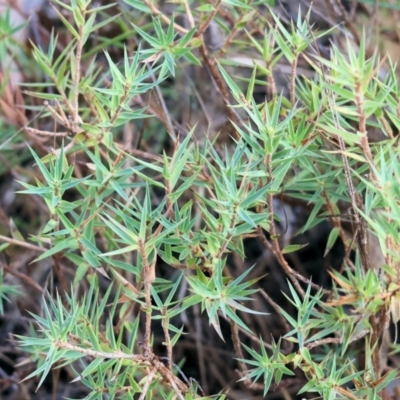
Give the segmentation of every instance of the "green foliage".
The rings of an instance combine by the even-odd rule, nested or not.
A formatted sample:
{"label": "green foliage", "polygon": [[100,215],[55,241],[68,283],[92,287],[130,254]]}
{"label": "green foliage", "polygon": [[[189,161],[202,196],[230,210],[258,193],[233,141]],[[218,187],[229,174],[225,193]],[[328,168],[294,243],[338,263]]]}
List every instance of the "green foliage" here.
{"label": "green foliage", "polygon": [[[46,297],[42,316],[34,315],[36,333],[19,337],[21,347],[31,354],[38,368],[24,379],[40,376],[39,387],[53,366],[71,366],[77,378],[92,392],[87,398],[102,399],[105,392],[109,398],[131,399],[136,396],[159,399],[224,398],[225,394],[202,397],[200,388],[183,378],[171,359],[174,346],[185,332],[174,318],[197,304],[222,340],[227,340],[220,324],[220,316],[230,321],[234,344],[248,353],[236,355],[242,366],[240,382],[261,383],[264,396],[285,378],[302,371],[307,382],[299,393],[315,393],[323,399],[382,399],[382,391],[398,373],[394,369],[383,376],[377,360],[384,321],[390,310],[395,323],[400,319],[398,292],[400,285],[399,259],[400,227],[400,154],[394,131],[400,128],[400,93],[393,64],[384,78],[379,75],[379,56],[366,57],[365,34],[356,50],[348,40],[345,53],[333,46],[330,60],[307,52],[323,34],[313,35],[309,21],[299,18],[287,28],[271,9],[268,34],[257,35],[246,28],[259,2],[234,0],[221,1],[229,9],[249,46],[262,58],[263,64],[256,63],[245,85],[230,72],[232,61],[214,59],[206,53],[203,34],[213,18],[223,27],[214,5],[201,3],[189,30],[177,24],[176,20],[152,9],[153,2],[126,0],[133,23],[116,14],[101,20],[109,6],[97,6],[89,0],[74,0],[67,4],[55,0],[57,14],[72,39],[61,52],[56,49],[60,39],[52,33],[47,52],[33,44],[33,55],[46,81],[28,85],[27,95],[47,101],[41,118],[54,118],[66,131],[53,151],[41,158],[38,150],[28,146],[41,179],[19,181],[25,195],[40,197],[48,210],[48,219],[32,239],[43,251],[34,261],[63,256],[75,269],[69,293]],[[210,138],[195,139],[196,126],[179,138],[163,114],[165,128],[173,143],[173,150],[149,158],[143,153],[131,151],[119,143],[124,126],[153,116],[141,96],[149,96],[179,72],[181,62],[191,65],[206,63],[221,92],[226,87],[233,99],[226,109],[235,111],[237,119],[231,121],[235,139],[221,148]],[[301,280],[285,261],[284,255],[305,247],[295,243],[282,248],[272,198],[281,194],[304,201],[313,207],[302,231],[309,230],[326,218],[333,221],[325,251],[326,255],[340,237],[348,252],[355,250],[356,263],[346,256],[343,270],[332,272],[333,290],[315,289],[305,278]],[[254,348],[239,342],[238,328],[257,339],[247,321],[248,314],[266,315],[252,307],[261,277],[250,277],[252,267],[234,275],[228,265],[230,253],[245,259],[245,238],[262,237],[290,279],[285,296],[294,312],[279,308],[291,329],[268,348],[261,337]],[[110,23],[118,23],[126,34],[134,32],[141,44],[124,43],[122,60],[116,61],[110,49],[86,50],[93,34]],[[334,214],[344,205],[351,208],[359,238],[366,233],[377,237],[385,259],[383,265],[371,265],[361,241],[346,241],[344,229]],[[288,99],[274,91],[260,104],[253,98],[256,87],[272,86],[274,65],[285,58],[292,70]],[[153,350],[151,321],[161,321],[168,355],[164,364]],[[316,71],[315,78],[297,78],[297,63],[301,54]],[[350,351],[353,342],[362,340],[367,362],[360,368]],[[15,287],[3,285],[3,273],[0,274],[0,301],[15,293]],[[161,260],[173,271],[168,279],[161,278],[156,267]],[[374,128],[385,136],[376,144],[368,141],[368,132]],[[137,305],[143,318],[131,320],[125,316]],[[84,281],[87,293],[81,299],[74,294]],[[75,154],[84,157],[84,175],[75,160]],[[87,56],[88,73],[82,75],[81,62]],[[105,280],[109,288],[102,295],[101,284]],[[292,350],[287,352],[281,343],[289,344]],[[178,293],[186,284],[190,291]]]}
{"label": "green foliage", "polygon": [[4,281],[4,272],[2,268],[0,271],[0,314],[3,315],[4,313],[4,301],[10,302],[10,296],[15,296],[20,294],[20,287],[16,285],[12,285],[8,283],[6,284]]}

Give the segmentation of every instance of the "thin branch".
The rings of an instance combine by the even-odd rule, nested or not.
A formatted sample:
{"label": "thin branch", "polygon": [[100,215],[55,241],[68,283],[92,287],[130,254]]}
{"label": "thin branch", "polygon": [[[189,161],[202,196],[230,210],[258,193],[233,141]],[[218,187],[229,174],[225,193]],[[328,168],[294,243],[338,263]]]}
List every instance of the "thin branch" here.
{"label": "thin branch", "polygon": [[190,5],[189,5],[187,0],[182,0],[189,23],[191,29],[195,27],[195,24],[192,12],[191,11]]}
{"label": "thin branch", "polygon": [[241,347],[238,325],[231,319],[230,318],[231,335],[235,352],[236,355],[238,359],[239,368],[241,373],[242,373],[242,376],[247,376],[248,372],[247,368],[243,361],[240,360],[244,359],[244,356]]}
{"label": "thin branch", "polygon": [[[170,25],[172,20],[165,15],[156,7],[154,5],[151,0],[143,0],[145,4],[149,7],[152,13],[157,16],[160,16],[163,21],[167,24]],[[173,27],[174,25],[174,29],[183,34],[187,34],[189,31],[178,24],[174,22]]]}
{"label": "thin branch", "polygon": [[201,37],[213,20],[215,15],[217,14],[222,1],[223,0],[218,0],[216,5],[214,6],[214,10],[211,12],[206,20],[198,29],[194,36],[197,37]]}
{"label": "thin branch", "polygon": [[44,289],[35,281],[30,277],[27,275],[20,272],[14,270],[8,266],[2,263],[0,263],[0,268],[1,268],[6,272],[18,278],[25,283],[30,286],[39,293],[42,294],[44,293]]}
{"label": "thin branch", "polygon": [[84,26],[80,23],[78,30],[79,40],[77,41],[77,45],[75,57],[75,72],[73,82],[73,121],[75,125],[80,125],[81,121],[79,114],[79,87],[81,76],[81,61],[83,45],[83,40],[82,40],[84,32],[83,31]]}
{"label": "thin branch", "polygon": [[0,241],[3,241],[8,243],[26,248],[37,251],[41,253],[43,253],[47,251],[47,249],[25,242],[22,241],[17,239],[7,237],[0,235]]}
{"label": "thin branch", "polygon": [[[145,333],[143,347],[145,357],[150,357],[152,353],[151,346],[150,347],[151,325],[152,315],[151,308],[152,304],[151,295],[151,284],[154,280],[151,271],[152,267],[153,266],[149,265],[144,243],[143,239],[139,238],[138,241],[139,252],[141,256],[143,268],[144,276],[145,296],[146,304],[145,315],[146,313]],[[155,264],[155,259],[152,264]]]}
{"label": "thin branch", "polygon": [[145,399],[151,383],[153,380],[157,370],[155,369],[153,369],[148,373],[147,378],[145,384],[143,387],[142,392],[138,400],[143,400]]}
{"label": "thin branch", "polygon": [[[260,338],[253,334],[249,332],[240,326],[238,324],[238,327],[239,331],[249,338],[253,340],[256,343],[261,346],[261,345],[268,349],[273,350],[273,346],[268,343],[260,339]],[[224,314],[219,312],[219,315],[223,317],[226,321],[231,321]]]}
{"label": "thin branch", "polygon": [[[296,77],[296,72],[298,60],[298,53],[296,52],[291,66],[291,70],[290,89],[290,101],[292,106],[296,105],[295,104],[295,97]],[[272,75],[272,70],[271,73]]]}
{"label": "thin branch", "polygon": [[[315,347],[320,346],[326,344],[339,344],[343,343],[343,339],[341,338],[325,338],[327,339],[323,339],[315,341],[306,345],[305,347],[309,349],[309,350]],[[370,330],[366,329],[365,329],[357,335],[352,338],[349,342],[350,343],[354,342],[364,337],[369,333],[370,333]]]}
{"label": "thin branch", "polygon": [[172,346],[168,328],[169,322],[166,309],[163,309],[163,312],[162,325],[164,333],[165,341],[165,345],[167,349],[167,353],[168,357],[167,359],[168,367],[171,371],[172,369],[172,364],[171,366],[172,358]]}
{"label": "thin branch", "polygon": [[129,360],[140,363],[145,363],[146,359],[141,355],[131,354],[124,353],[120,351],[115,351],[115,350],[111,352],[99,351],[81,347],[61,340],[55,340],[54,345],[58,348],[76,351],[82,354],[96,358]]}
{"label": "thin branch", "polygon": [[25,127],[25,129],[28,133],[33,134],[41,135],[41,136],[60,137],[65,137],[69,135],[69,132],[55,132],[45,131],[28,127]]}
{"label": "thin branch", "polygon": [[[281,311],[277,303],[262,289],[259,290],[260,293],[267,301],[273,308],[278,316],[279,319],[284,328],[285,332],[286,333],[290,332],[290,328],[288,323],[284,316],[283,316]],[[293,343],[289,341],[287,341],[288,345],[286,350],[289,354],[292,351],[293,347]]]}
{"label": "thin branch", "polygon": [[[272,242],[272,252],[277,258],[280,264],[287,275],[300,295],[304,298],[305,293],[299,283],[297,278],[293,272],[294,272],[289,265],[285,259],[280,248],[278,240],[278,236],[276,230],[274,217],[273,194],[268,192],[267,198],[268,210],[270,214],[270,231]],[[265,164],[267,169],[268,177],[268,183],[272,182],[272,171],[271,164],[272,158],[271,154],[268,154],[265,159]]]}
{"label": "thin branch", "polygon": [[[228,117],[231,122],[238,122],[237,114],[232,107],[229,106],[229,92],[225,82],[222,77],[217,68],[215,58],[211,59],[205,43],[203,42],[200,47],[200,53],[212,78],[213,82],[216,86],[224,101],[226,106],[226,110]],[[239,136],[232,124],[231,125],[232,134],[235,139],[239,139]]]}

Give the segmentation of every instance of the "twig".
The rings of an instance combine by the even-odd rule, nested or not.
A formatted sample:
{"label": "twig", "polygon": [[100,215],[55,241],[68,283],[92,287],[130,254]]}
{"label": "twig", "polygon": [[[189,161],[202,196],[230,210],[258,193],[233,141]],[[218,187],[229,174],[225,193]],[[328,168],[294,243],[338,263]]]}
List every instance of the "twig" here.
{"label": "twig", "polygon": [[170,383],[171,387],[173,387],[179,398],[184,400],[182,393],[186,394],[189,390],[187,386],[183,382],[173,375],[171,371],[165,367],[165,366],[158,358],[154,357],[150,359],[143,355],[129,354],[116,350],[109,352],[94,350],[79,346],[66,341],[59,340],[55,340],[54,344],[56,348],[71,350],[96,358],[112,359],[129,360],[133,362],[137,362],[141,367],[147,367],[151,365],[153,366],[155,371],[159,372],[165,381]]}
{"label": "twig", "polygon": [[[295,104],[295,97],[296,77],[296,72],[298,60],[298,56],[297,50],[291,66],[291,70],[290,89],[290,101],[292,106],[296,105]],[[271,73],[272,75],[272,70]]]}
{"label": "twig", "polygon": [[[309,350],[315,347],[320,346],[326,344],[339,344],[343,343],[343,339],[341,338],[325,338],[327,339],[323,339],[315,341],[306,345],[305,347],[309,349]],[[356,335],[348,342],[351,343],[360,339],[364,337],[369,333],[370,333],[370,330],[366,329]]]}
{"label": "twig", "polygon": [[[164,100],[160,87],[160,85],[156,85],[155,90],[157,94],[157,99],[161,108],[165,118],[164,122],[167,128],[167,132],[168,132],[173,142],[176,142],[177,138],[174,128],[172,124],[171,118]],[[150,78],[155,82],[155,78],[153,73]],[[150,68],[148,64],[147,66],[149,68]]]}
{"label": "twig", "polygon": [[205,353],[203,342],[204,339],[203,334],[203,323],[200,314],[200,307],[198,303],[193,307],[194,319],[194,330],[195,342],[196,350],[199,362],[200,375],[200,379],[207,393],[209,389],[208,387],[207,372],[206,361],[207,357]]}
{"label": "twig", "polygon": [[194,19],[192,14],[191,9],[189,5],[187,0],[182,0],[189,23],[191,29],[195,27],[195,24]]}
{"label": "twig", "polygon": [[[190,386],[190,382],[179,366],[172,361],[172,360],[167,357],[161,357],[158,359],[163,360],[165,360],[169,362],[178,372],[180,374],[187,385]],[[192,379],[191,377],[190,379]]]}
{"label": "twig", "polygon": [[206,20],[198,29],[194,36],[197,37],[201,37],[205,31],[211,23],[213,21],[214,17],[218,11],[221,4],[222,0],[218,0],[215,6],[214,5],[214,10],[211,12]]}
{"label": "twig", "polygon": [[79,24],[78,31],[79,38],[77,42],[76,52],[75,57],[75,71],[73,79],[73,121],[74,125],[79,125],[81,122],[79,114],[79,87],[81,75],[81,61],[83,45],[83,28],[84,28],[83,24]]}
{"label": "twig", "polygon": [[221,75],[218,71],[216,65],[215,59],[211,59],[208,52],[206,45],[203,41],[200,47],[200,52],[213,81],[225,102],[227,115],[231,123],[232,134],[235,139],[239,139],[239,135],[236,130],[232,124],[238,121],[237,115],[233,108],[229,106],[229,92],[227,88],[226,84]]}
{"label": "twig", "polygon": [[18,239],[10,238],[0,235],[0,241],[8,242],[8,243],[19,246],[27,248],[33,250],[43,253],[47,251],[47,249],[19,240]]}
{"label": "twig", "polygon": [[42,294],[44,293],[44,289],[35,281],[30,277],[27,275],[20,272],[14,270],[8,266],[2,263],[0,263],[0,268],[1,268],[6,272],[18,278],[25,283],[30,286],[39,293]]}
{"label": "twig", "polygon": [[[154,5],[151,0],[143,0],[145,4],[149,7],[152,13],[157,16],[160,16],[163,21],[167,24],[170,25],[172,21],[158,9]],[[174,25],[174,29],[183,34],[187,34],[189,31],[178,24],[174,22],[173,27]]]}
{"label": "twig", "polygon": [[[271,350],[273,350],[273,346],[268,343],[260,339],[260,338],[253,334],[249,332],[240,326],[238,324],[237,328],[238,326],[239,331],[249,338],[255,341],[255,343],[259,344],[261,347],[261,345]],[[219,312],[219,315],[223,317],[226,321],[231,321],[221,312]]]}
{"label": "twig", "polygon": [[126,155],[131,155],[143,157],[143,158],[158,162],[162,162],[163,161],[161,157],[138,149],[131,149],[127,151],[125,151],[125,144],[117,144],[117,147]]}
{"label": "twig", "polygon": [[[267,93],[269,93],[272,99],[273,98],[277,96],[277,91],[275,79],[273,75],[273,69],[271,65],[273,60],[272,57],[266,62],[266,67],[270,72],[270,73],[267,78],[268,85],[267,88]],[[272,35],[270,44],[271,48],[275,48],[275,39]]]}
{"label": "twig", "polygon": [[[263,289],[259,289],[260,294],[264,297],[273,308],[278,316],[279,319],[284,328],[285,332],[286,333],[290,332],[290,328],[288,323],[287,321],[282,314],[282,313],[278,305]],[[286,350],[289,354],[292,351],[293,347],[293,343],[289,341],[287,341],[288,345]]]}
{"label": "twig", "polygon": [[156,369],[150,369],[152,370],[148,373],[147,378],[145,384],[142,389],[142,392],[138,400],[144,400],[145,398],[151,383],[153,380],[156,373]]}
{"label": "twig", "polygon": [[180,400],[185,400],[185,398],[180,390],[177,386],[176,383],[171,375],[168,375],[167,378],[171,386],[174,390]]}
{"label": "twig", "polygon": [[162,321],[162,325],[164,333],[165,341],[165,345],[167,349],[167,353],[168,357],[167,359],[168,367],[171,371],[172,367],[171,365],[172,359],[172,346],[170,337],[168,329],[169,321],[167,314],[167,310],[163,307],[162,314],[163,316]]}
{"label": "twig", "polygon": [[[151,272],[152,266],[149,265],[144,243],[143,239],[139,237],[138,242],[139,252],[141,256],[144,275],[145,296],[146,304],[146,308],[145,313],[146,315],[145,332],[143,347],[145,357],[151,357],[152,351],[150,346],[151,326],[152,315],[151,308],[152,304],[151,295],[151,284],[154,280]],[[155,264],[155,260],[153,260],[153,264]]]}
{"label": "twig", "polygon": [[159,359],[155,357],[150,361],[157,369],[163,378],[165,382],[169,382],[171,386],[174,390],[177,395],[180,399],[185,400],[182,394],[185,394],[189,392],[189,389],[185,383],[175,376],[172,373]]}
{"label": "twig", "polygon": [[[231,335],[235,352],[236,355],[238,359],[238,363],[240,371],[242,374],[242,376],[247,376],[248,372],[247,368],[243,361],[244,357],[241,347],[241,343],[240,342],[238,325],[231,319],[230,318]],[[248,380],[246,377],[246,381]]]}
{"label": "twig", "polygon": [[58,137],[64,137],[69,135],[69,132],[55,132],[45,131],[28,127],[25,127],[25,129],[28,133],[35,134],[43,136]]}
{"label": "twig", "polygon": [[[285,259],[286,266],[286,270],[284,271],[287,271],[289,276],[291,276],[290,275],[312,287],[314,289],[318,291],[320,291],[328,295],[329,291],[329,290],[325,289],[306,278],[291,268],[289,264],[288,264]],[[275,252],[275,250],[273,246],[269,242],[266,238],[263,232],[261,227],[257,227],[257,235],[258,237],[267,249],[277,258],[278,262],[280,262],[280,261]]]}
{"label": "twig", "polygon": [[[361,201],[357,195],[353,183],[349,164],[346,152],[346,147],[343,138],[338,135],[337,139],[341,151],[344,168],[346,183],[349,191],[353,215],[355,224],[359,230],[359,234],[357,235],[357,239],[361,261],[364,269],[367,270],[370,268],[368,254],[368,242],[367,229],[364,219],[360,217],[358,209],[362,207]],[[328,101],[330,105],[335,126],[336,129],[341,130],[341,128],[336,111],[335,100],[333,94],[328,92]],[[324,75],[324,68],[321,69]]]}
{"label": "twig", "polygon": [[51,105],[49,101],[44,101],[43,104],[47,109],[53,117],[55,121],[59,122],[61,124],[69,130],[73,131],[73,128],[69,120],[62,109],[62,108],[59,104],[59,102],[55,103],[57,110]]}
{"label": "twig", "polygon": [[[272,248],[273,253],[277,258],[284,271],[285,271],[289,278],[300,295],[304,298],[305,294],[296,277],[283,255],[279,245],[278,238],[275,225],[274,217],[273,194],[268,192],[267,199],[268,209],[270,217],[269,216],[270,224],[270,231],[272,242]],[[271,164],[272,158],[271,154],[267,154],[267,155],[264,161],[267,169],[268,179],[267,177],[268,183],[272,182],[272,171]]]}
{"label": "twig", "polygon": [[55,339],[54,343],[55,347],[63,349],[71,350],[76,351],[82,354],[96,358],[129,360],[140,363],[146,363],[146,359],[141,355],[131,354],[124,353],[120,351],[115,351],[109,352],[93,350],[69,343],[69,342]]}

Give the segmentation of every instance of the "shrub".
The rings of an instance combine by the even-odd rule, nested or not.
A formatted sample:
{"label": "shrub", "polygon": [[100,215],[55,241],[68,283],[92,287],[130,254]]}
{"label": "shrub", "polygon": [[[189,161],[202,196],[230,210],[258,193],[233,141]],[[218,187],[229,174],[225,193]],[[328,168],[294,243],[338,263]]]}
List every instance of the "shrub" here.
{"label": "shrub", "polygon": [[[33,313],[34,327],[27,335],[17,335],[20,346],[38,366],[25,379],[39,376],[40,387],[53,366],[68,368],[89,391],[87,399],[120,398],[226,398],[226,390],[214,395],[184,375],[173,351],[186,332],[189,312],[203,312],[222,343],[230,339],[237,362],[237,379],[249,390],[266,394],[293,376],[302,383],[299,394],[314,393],[324,399],[384,399],[384,388],[396,377],[397,371],[386,364],[385,339],[390,320],[399,322],[399,238],[400,217],[399,188],[400,168],[397,136],[400,125],[400,96],[395,67],[390,61],[382,75],[384,61],[376,52],[368,56],[365,33],[347,40],[345,50],[332,43],[330,57],[321,56],[319,41],[332,32],[311,30],[310,13],[287,23],[263,2],[230,0],[199,3],[198,7],[183,0],[175,10],[175,18],[161,2],[126,0],[117,15],[114,5],[99,5],[89,0],[77,0],[67,4],[56,0],[54,10],[66,29],[58,34],[52,33],[46,50],[32,43],[32,54],[43,76],[42,83],[25,83],[24,103],[39,124],[27,123],[22,126],[35,167],[34,174],[16,174],[24,194],[41,199],[47,210],[34,221],[33,245],[21,238],[3,238],[8,245],[30,246],[36,253],[38,266],[51,265],[58,292],[46,292],[40,313]],[[324,255],[341,241],[345,253],[340,268],[330,270],[332,287],[323,287],[290,265],[287,255],[304,249],[308,244],[287,240],[277,208],[281,198],[310,208],[300,232],[307,232],[326,220],[331,224]],[[279,306],[263,288],[264,272],[246,262],[248,242],[255,238],[275,257],[288,279],[284,298]],[[195,74],[204,73],[205,86],[214,92],[209,104],[227,117],[228,123],[220,126],[220,137],[212,137],[217,122],[200,120],[199,114],[207,115],[207,103],[191,117],[176,108]],[[285,331],[274,337],[263,337],[254,327],[267,321],[267,308],[279,317]],[[289,66],[288,93],[281,93],[275,72],[278,65]],[[12,286],[2,285],[1,297],[16,293]],[[313,73],[309,77],[298,74],[299,63]],[[164,351],[155,342],[162,330]],[[251,63],[251,75],[237,66]],[[52,139],[53,150],[39,156]],[[107,29],[117,29],[119,35],[109,38]],[[351,225],[340,217],[348,213]],[[257,307],[262,298],[269,306]],[[179,81],[185,84],[179,94]]]}

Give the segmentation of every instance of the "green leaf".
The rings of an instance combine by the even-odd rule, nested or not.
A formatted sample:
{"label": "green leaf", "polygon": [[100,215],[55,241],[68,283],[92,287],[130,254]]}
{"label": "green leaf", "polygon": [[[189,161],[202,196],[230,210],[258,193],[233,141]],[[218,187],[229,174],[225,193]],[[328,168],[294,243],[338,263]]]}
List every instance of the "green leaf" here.
{"label": "green leaf", "polygon": [[197,11],[204,12],[213,12],[215,9],[213,5],[209,4],[205,4],[205,5],[200,6],[196,8]]}
{"label": "green leaf", "polygon": [[244,97],[240,89],[229,75],[222,67],[219,62],[217,64],[222,75],[225,81],[229,87],[233,94],[237,101],[238,100],[241,98],[242,95]]}
{"label": "green leaf", "polygon": [[47,251],[34,260],[36,262],[44,259],[60,252],[61,252],[66,249],[73,250],[79,247],[78,246],[76,240],[77,239],[71,238],[66,238],[68,239],[64,239]]}
{"label": "green leaf", "polygon": [[31,153],[35,160],[43,176],[47,182],[48,184],[52,184],[54,181],[53,177],[47,169],[43,163],[40,159],[36,154],[32,148],[28,145],[27,146],[31,152]]}
{"label": "green leaf", "polygon": [[142,1],[144,0],[122,0],[126,3],[130,5],[136,9],[142,12],[150,14],[152,12],[150,8]]}
{"label": "green leaf", "polygon": [[[57,15],[66,27],[71,34],[76,38],[74,39],[80,40],[80,37],[78,33],[65,17],[63,15],[54,5],[50,4],[53,8]],[[57,4],[61,4],[58,2],[57,0]],[[71,11],[73,11],[72,8]]]}
{"label": "green leaf", "polygon": [[104,363],[104,359],[100,357],[97,358],[96,358],[82,371],[81,375],[84,377],[85,377],[92,374],[96,371],[101,364]]}
{"label": "green leaf", "polygon": [[331,231],[329,235],[326,247],[324,254],[324,258],[327,255],[334,245],[340,233],[340,228],[338,227],[334,227]]}
{"label": "green leaf", "polygon": [[295,244],[286,246],[283,250],[282,248],[282,254],[286,254],[294,252],[299,250],[309,245],[307,244],[309,243],[301,245],[297,244]]}

